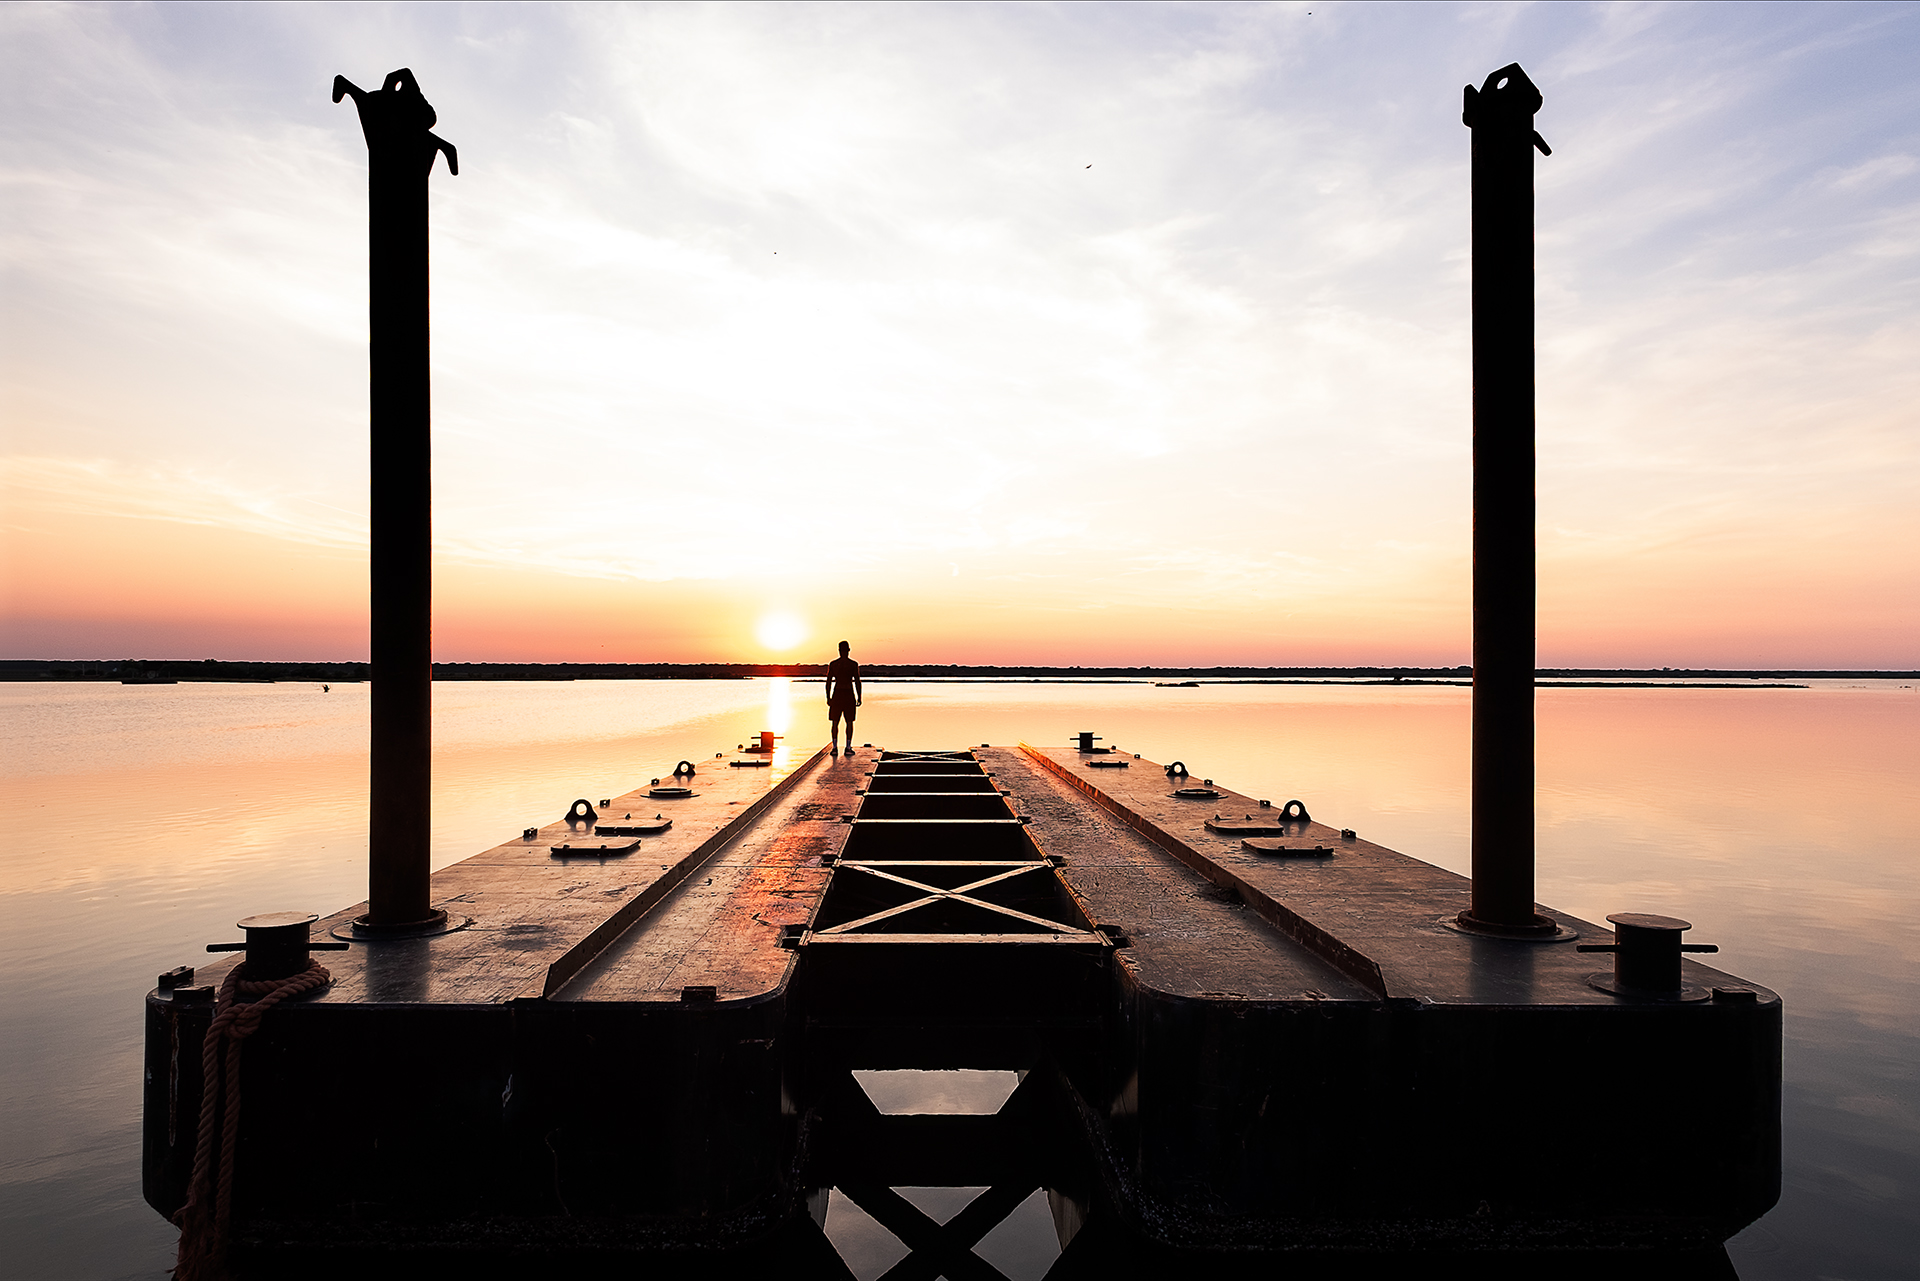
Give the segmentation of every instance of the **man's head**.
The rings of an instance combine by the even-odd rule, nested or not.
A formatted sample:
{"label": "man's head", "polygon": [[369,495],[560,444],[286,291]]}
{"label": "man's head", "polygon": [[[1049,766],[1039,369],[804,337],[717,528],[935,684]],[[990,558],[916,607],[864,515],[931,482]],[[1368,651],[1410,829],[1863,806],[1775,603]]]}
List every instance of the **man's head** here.
{"label": "man's head", "polygon": [[838,645],[839,652],[842,657],[846,657],[849,653],[850,649],[849,641],[841,640]]}

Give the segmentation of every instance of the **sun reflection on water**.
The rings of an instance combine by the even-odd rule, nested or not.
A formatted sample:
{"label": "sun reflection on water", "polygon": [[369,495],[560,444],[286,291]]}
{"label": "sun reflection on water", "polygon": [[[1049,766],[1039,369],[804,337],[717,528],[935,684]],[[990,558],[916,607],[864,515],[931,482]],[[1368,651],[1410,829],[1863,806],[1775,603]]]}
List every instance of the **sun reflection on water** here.
{"label": "sun reflection on water", "polygon": [[786,677],[767,677],[766,728],[779,735],[771,759],[771,767],[777,775],[784,775],[791,767],[795,759],[794,750],[788,739],[793,717],[791,681]]}

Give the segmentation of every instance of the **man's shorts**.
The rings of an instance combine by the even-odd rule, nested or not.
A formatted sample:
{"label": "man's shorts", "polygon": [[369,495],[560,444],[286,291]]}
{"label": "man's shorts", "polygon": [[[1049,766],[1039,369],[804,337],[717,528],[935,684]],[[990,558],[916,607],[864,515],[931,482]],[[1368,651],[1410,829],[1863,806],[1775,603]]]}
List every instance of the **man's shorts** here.
{"label": "man's shorts", "polygon": [[849,724],[855,720],[856,706],[852,698],[841,700],[837,699],[830,703],[828,709],[830,721],[838,721],[844,718]]}

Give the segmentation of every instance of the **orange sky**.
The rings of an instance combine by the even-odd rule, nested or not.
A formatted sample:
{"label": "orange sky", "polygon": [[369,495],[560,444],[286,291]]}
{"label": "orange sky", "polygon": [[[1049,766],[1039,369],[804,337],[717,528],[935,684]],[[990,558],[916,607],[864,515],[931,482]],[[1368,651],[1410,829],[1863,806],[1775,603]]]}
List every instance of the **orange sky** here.
{"label": "orange sky", "polygon": [[[1909,71],[1920,28],[1913,10],[1446,8],[1120,8],[356,10],[13,8],[1,15],[21,104],[5,142],[6,341],[0,344],[0,653],[12,657],[362,658],[366,648],[364,149],[350,109],[326,101],[336,70],[365,83],[410,64],[462,154],[462,175],[434,174],[436,657],[457,660],[741,661],[823,656],[844,636],[867,661],[1128,664],[1456,664],[1469,660],[1466,174],[1458,85],[1517,57],[1547,93],[1539,124],[1556,152],[1538,163],[1540,661],[1549,665],[1920,667],[1920,303],[1920,173]],[[768,616],[792,616],[791,645],[763,643]]]}

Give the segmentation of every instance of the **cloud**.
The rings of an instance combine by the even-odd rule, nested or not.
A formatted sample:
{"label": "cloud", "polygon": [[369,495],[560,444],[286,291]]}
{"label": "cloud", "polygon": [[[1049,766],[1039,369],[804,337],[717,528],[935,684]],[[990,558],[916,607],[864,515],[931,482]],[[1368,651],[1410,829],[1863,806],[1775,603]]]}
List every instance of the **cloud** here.
{"label": "cloud", "polygon": [[1920,168],[1920,161],[1910,154],[1896,153],[1876,157],[1845,169],[1831,179],[1832,187],[1844,191],[1876,185],[1882,182],[1912,175]]}
{"label": "cloud", "polygon": [[[1458,86],[1517,56],[1545,88],[1553,158],[1538,162],[1540,479],[1546,575],[1555,544],[1661,550],[1664,579],[1726,581],[1727,562],[1688,549],[1746,544],[1757,585],[1774,535],[1846,533],[1831,555],[1887,555],[1916,480],[1914,105],[1902,71],[1920,38],[1912,11],[1522,6],[1431,8],[1074,7],[15,8],[0,15],[10,63],[1,162],[5,450],[32,501],[317,543],[358,538],[365,509],[364,150],[350,110],[325,99],[335,71],[365,83],[410,64],[463,156],[461,176],[433,175],[436,538],[443,558],[594,582],[889,584],[947,564],[1002,590],[1207,610],[1294,597],[1425,619],[1462,580],[1469,511],[1467,134],[1457,121]],[[1639,622],[1654,653],[1673,620],[1652,610]]]}
{"label": "cloud", "polygon": [[135,466],[108,460],[14,457],[0,459],[0,488],[8,510],[23,519],[38,511],[85,517],[142,520],[225,529],[316,547],[364,550],[369,544],[365,514],[335,509],[309,495],[262,486],[256,479],[201,471],[189,466]]}

